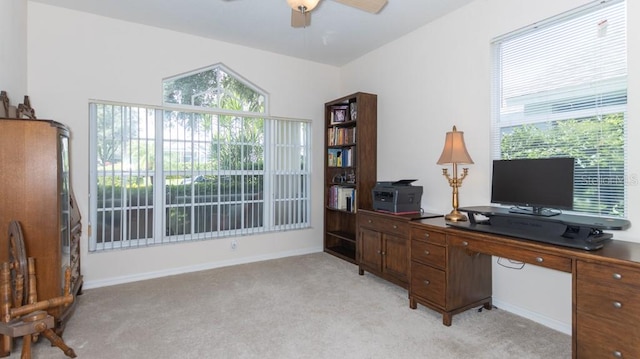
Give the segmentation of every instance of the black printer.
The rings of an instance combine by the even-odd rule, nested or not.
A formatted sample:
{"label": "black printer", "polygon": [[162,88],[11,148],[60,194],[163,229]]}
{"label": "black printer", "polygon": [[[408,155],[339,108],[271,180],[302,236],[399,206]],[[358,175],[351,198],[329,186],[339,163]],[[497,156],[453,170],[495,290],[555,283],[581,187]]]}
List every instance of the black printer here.
{"label": "black printer", "polygon": [[385,181],[377,182],[375,186],[372,190],[373,204],[373,209],[375,210],[393,213],[415,213],[421,211],[421,198],[423,191],[423,186],[414,186],[411,184],[416,179],[406,179],[397,181]]}

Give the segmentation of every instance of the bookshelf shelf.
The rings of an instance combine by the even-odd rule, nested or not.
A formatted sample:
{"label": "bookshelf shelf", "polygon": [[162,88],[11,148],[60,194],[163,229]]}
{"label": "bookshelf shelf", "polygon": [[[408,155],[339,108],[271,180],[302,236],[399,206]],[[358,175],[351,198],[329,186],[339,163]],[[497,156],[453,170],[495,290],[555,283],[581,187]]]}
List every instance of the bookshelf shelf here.
{"label": "bookshelf shelf", "polygon": [[324,251],[356,264],[356,212],[360,209],[372,209],[372,190],[375,185],[376,177],[377,127],[377,95],[359,92],[325,103],[325,159],[324,166],[325,176],[324,189],[325,193],[324,230]]}

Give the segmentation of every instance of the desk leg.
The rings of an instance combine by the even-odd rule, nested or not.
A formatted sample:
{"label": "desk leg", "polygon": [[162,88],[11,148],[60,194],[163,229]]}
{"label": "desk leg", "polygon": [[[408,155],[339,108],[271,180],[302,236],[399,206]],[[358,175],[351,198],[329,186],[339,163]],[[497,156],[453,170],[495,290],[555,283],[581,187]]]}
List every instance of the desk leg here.
{"label": "desk leg", "polygon": [[445,312],[444,314],[443,312],[443,324],[446,326],[451,326],[452,322],[452,314],[450,313]]}
{"label": "desk leg", "polygon": [[410,305],[409,305],[411,309],[417,309],[417,302],[414,298],[410,297],[409,299]]}

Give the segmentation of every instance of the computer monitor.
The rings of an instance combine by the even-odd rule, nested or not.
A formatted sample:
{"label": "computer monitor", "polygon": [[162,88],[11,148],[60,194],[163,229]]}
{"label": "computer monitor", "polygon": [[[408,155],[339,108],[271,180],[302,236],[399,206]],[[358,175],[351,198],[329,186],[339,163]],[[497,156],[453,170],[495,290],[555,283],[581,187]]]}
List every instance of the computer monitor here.
{"label": "computer monitor", "polygon": [[574,170],[575,158],[561,157],[563,158],[493,160],[491,202],[504,205],[512,205],[510,212],[544,216],[558,215],[562,209],[570,210],[573,208]]}

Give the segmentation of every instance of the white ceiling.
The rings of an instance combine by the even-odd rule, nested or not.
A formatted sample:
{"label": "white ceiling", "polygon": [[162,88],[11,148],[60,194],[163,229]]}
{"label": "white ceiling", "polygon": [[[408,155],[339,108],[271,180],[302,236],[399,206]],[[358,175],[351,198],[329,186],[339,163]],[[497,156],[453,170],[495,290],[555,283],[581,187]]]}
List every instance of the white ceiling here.
{"label": "white ceiling", "polygon": [[390,0],[380,13],[372,14],[329,0],[321,0],[311,14],[311,26],[304,28],[291,28],[290,23],[291,10],[285,0],[29,0],[118,19],[205,37],[336,66],[341,66],[442,16],[474,0]]}

